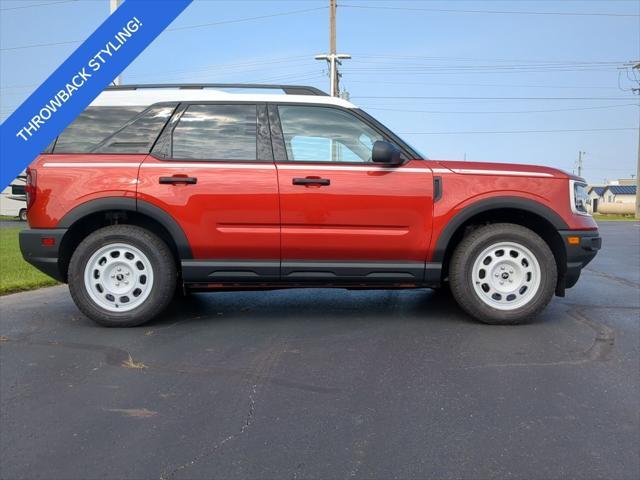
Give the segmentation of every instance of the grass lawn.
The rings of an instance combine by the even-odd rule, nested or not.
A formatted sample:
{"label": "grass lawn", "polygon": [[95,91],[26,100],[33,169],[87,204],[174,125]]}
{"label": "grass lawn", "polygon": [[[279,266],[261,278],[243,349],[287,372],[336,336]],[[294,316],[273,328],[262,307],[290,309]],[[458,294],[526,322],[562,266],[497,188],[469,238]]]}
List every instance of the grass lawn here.
{"label": "grass lawn", "polygon": [[19,247],[18,240],[18,233],[22,228],[0,228],[0,295],[5,295],[10,293],[38,288],[57,284],[58,282],[40,272],[23,260]]}
{"label": "grass lawn", "polygon": [[606,214],[606,215],[596,213],[592,217],[597,221],[637,221],[633,215]]}

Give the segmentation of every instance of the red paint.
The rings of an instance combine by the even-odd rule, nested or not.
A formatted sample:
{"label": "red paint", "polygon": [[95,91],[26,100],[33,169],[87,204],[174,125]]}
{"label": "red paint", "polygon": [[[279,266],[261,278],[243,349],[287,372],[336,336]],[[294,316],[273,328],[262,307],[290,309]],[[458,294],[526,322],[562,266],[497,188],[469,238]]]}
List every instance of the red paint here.
{"label": "red paint", "polygon": [[[331,164],[315,164],[285,163],[278,165],[278,174],[280,194],[282,237],[282,260],[308,259],[329,260],[371,259],[390,260],[424,260],[431,237],[431,224],[433,188],[432,173],[425,166],[423,161],[412,161],[398,167],[383,167],[373,164],[334,165],[335,170],[326,170]],[[293,178],[313,177],[330,180],[330,185],[309,187],[292,184]],[[426,171],[422,172],[404,172],[420,167]]]}
{"label": "red paint", "polygon": [[[28,210],[28,218],[31,228],[55,228],[62,217],[71,210],[81,204],[91,200],[108,197],[126,197],[135,198],[137,177],[139,164],[145,159],[144,155],[84,154],[45,154],[39,156],[29,168],[37,170],[36,200]],[[80,163],[84,162],[109,164],[121,163],[126,165],[118,167],[50,166],[51,163]]]}
{"label": "red paint", "polygon": [[[243,162],[217,163],[220,168],[210,168],[213,162],[166,162],[146,155],[47,154],[40,157],[30,166],[32,202],[29,209],[29,222],[32,228],[55,228],[62,217],[76,206],[94,199],[109,197],[129,197],[144,200],[164,210],[176,220],[186,234],[196,259],[254,259],[429,260],[441,232],[458,212],[480,200],[502,196],[515,196],[535,201],[552,209],[574,230],[597,229],[592,217],[573,214],[569,201],[569,174],[552,168],[522,165],[464,162],[414,160],[396,168],[368,164],[322,164]],[[453,173],[452,169],[494,170],[549,175],[542,177],[517,175]],[[174,175],[197,177],[197,184],[159,184],[159,178]],[[330,179],[330,185],[292,185],[293,178]],[[433,175],[442,177],[443,197],[433,204]],[[169,168],[176,163],[189,163],[182,168]],[[57,162],[77,165],[55,166]],[[87,162],[98,166],[81,166]]]}
{"label": "red paint", "polygon": [[[276,170],[272,163],[204,162],[165,162],[148,155],[139,173],[138,197],[165,210],[178,222],[187,235],[195,259],[278,259],[280,254],[279,211],[278,184]],[[197,184],[160,184],[158,178],[178,174],[197,178]],[[188,163],[188,168],[167,168],[176,163]],[[218,166],[224,168],[207,168],[212,166]]]}

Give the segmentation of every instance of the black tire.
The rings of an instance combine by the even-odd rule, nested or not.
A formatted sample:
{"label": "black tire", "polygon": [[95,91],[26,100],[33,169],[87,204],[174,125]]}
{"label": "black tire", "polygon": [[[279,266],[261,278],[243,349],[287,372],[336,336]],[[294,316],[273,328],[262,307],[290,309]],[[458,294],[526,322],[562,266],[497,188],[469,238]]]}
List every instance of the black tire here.
{"label": "black tire", "polygon": [[19,217],[20,221],[27,221],[27,210],[25,209],[21,209],[19,212]]}
{"label": "black tire", "polygon": [[[549,303],[555,292],[557,280],[557,268],[554,256],[546,242],[533,231],[519,225],[504,223],[488,225],[478,228],[465,236],[454,251],[449,267],[449,282],[453,296],[462,309],[474,318],[484,323],[499,325],[511,325],[525,323],[540,313]],[[540,270],[540,282],[537,292],[528,299],[527,303],[513,310],[502,310],[491,306],[484,302],[474,288],[472,273],[474,263],[484,250],[499,242],[512,242],[526,247],[535,257],[539,264]]]}
{"label": "black tire", "polygon": [[[140,325],[152,319],[163,311],[173,299],[177,281],[177,270],[175,260],[171,251],[164,241],[151,232],[143,228],[131,225],[114,225],[99,229],[85,238],[76,249],[69,264],[68,275],[69,290],[76,305],[85,315],[100,325],[111,327],[131,327]],[[85,269],[92,256],[102,247],[115,243],[130,245],[142,252],[148,259],[151,265],[153,276],[150,293],[142,303],[132,310],[124,312],[114,312],[102,307],[91,298],[84,281]]]}

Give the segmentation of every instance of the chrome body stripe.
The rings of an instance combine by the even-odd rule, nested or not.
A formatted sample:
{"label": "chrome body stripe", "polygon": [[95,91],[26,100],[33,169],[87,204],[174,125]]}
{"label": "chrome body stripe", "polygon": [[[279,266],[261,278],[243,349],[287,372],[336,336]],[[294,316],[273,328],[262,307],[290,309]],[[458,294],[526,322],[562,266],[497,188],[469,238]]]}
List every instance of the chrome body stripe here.
{"label": "chrome body stripe", "polygon": [[45,162],[42,167],[48,167],[52,168],[61,167],[81,167],[85,168],[106,167],[138,167],[140,164],[140,162]]}
{"label": "chrome body stripe", "polygon": [[[403,173],[447,173],[452,172],[460,174],[495,175],[543,177],[554,177],[554,175],[546,172],[536,172],[501,170],[467,169],[443,169],[439,168],[431,169],[427,168],[403,167],[353,166],[312,165],[277,165],[278,170],[289,170],[344,171],[388,172]],[[106,168],[133,167],[167,169],[188,168],[221,169],[242,169],[271,170],[275,169],[276,165],[269,163],[258,164],[246,163],[231,163],[193,162],[187,163],[175,162],[153,163],[127,162],[45,162],[42,167],[57,168]]]}
{"label": "chrome body stripe", "polygon": [[461,174],[495,175],[523,176],[546,177],[554,177],[554,175],[549,173],[541,172],[514,171],[504,170],[493,170],[471,169],[452,169],[453,172]]}
{"label": "chrome body stripe", "polygon": [[191,168],[198,169],[196,168],[215,169],[239,169],[274,170],[276,165],[269,163],[260,164],[238,163],[228,163],[222,162],[218,163],[200,162],[181,163],[179,162],[166,162],[164,163],[143,163],[140,168],[156,168],[160,169],[167,168]]}
{"label": "chrome body stripe", "polygon": [[318,165],[279,165],[276,167],[280,170],[306,170],[329,171],[361,171],[384,172],[411,173],[431,173],[431,170],[427,168],[397,167],[396,168],[390,167],[386,168],[373,166],[374,167],[358,166],[340,166]]}

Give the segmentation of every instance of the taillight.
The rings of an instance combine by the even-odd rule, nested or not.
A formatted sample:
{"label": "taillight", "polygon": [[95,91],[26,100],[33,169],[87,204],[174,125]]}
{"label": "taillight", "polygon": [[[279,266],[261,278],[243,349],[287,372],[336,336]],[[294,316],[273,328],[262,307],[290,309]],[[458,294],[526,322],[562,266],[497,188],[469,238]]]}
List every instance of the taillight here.
{"label": "taillight", "polygon": [[26,173],[26,183],[25,188],[27,207],[27,211],[32,206],[35,201],[36,195],[37,173],[35,169],[27,168]]}

